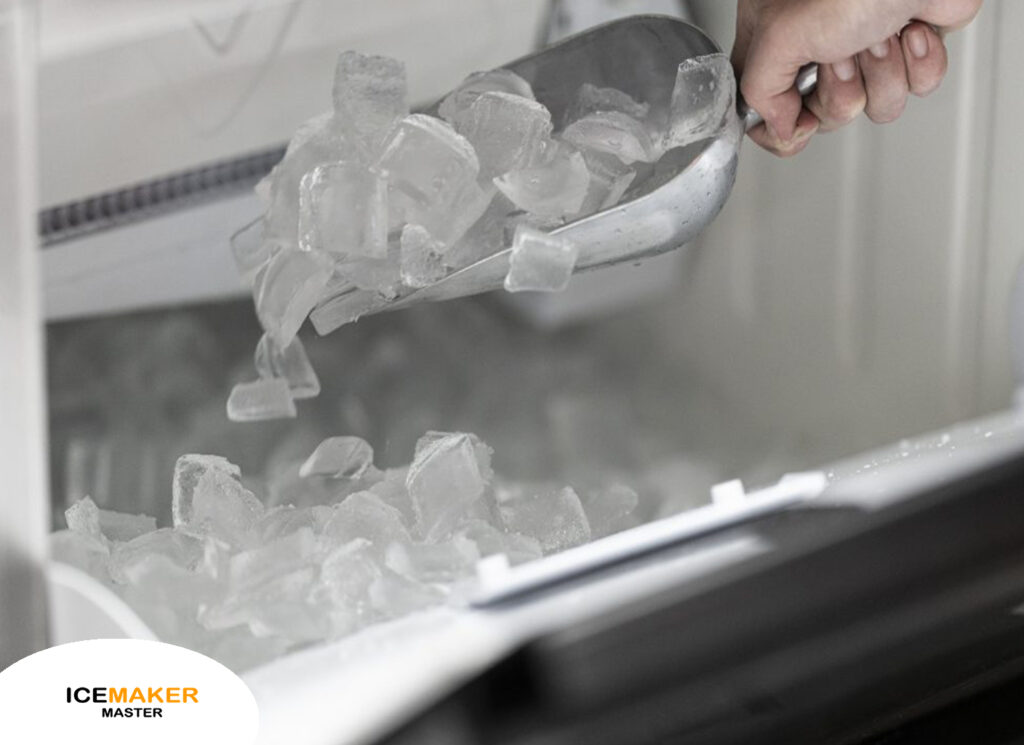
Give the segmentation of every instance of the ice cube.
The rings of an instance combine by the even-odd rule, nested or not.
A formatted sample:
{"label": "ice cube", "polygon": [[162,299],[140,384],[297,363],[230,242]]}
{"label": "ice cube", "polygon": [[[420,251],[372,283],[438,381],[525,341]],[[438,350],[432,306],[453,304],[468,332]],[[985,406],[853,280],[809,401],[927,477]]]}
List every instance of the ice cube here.
{"label": "ice cube", "polygon": [[232,389],[226,405],[228,419],[237,422],[248,422],[297,417],[297,412],[287,380],[274,378],[236,384]]}
{"label": "ice cube", "polygon": [[579,119],[592,113],[616,111],[626,114],[634,119],[642,121],[646,119],[650,110],[650,104],[637,101],[624,92],[614,88],[608,88],[595,86],[589,83],[584,83],[577,94],[577,98],[570,115],[570,121]]}
{"label": "ice cube", "polygon": [[388,223],[387,180],[379,170],[357,162],[338,162],[317,166],[302,177],[300,187],[298,240],[301,250],[326,251],[341,259],[373,258],[386,260]]}
{"label": "ice cube", "polygon": [[127,583],[136,575],[136,566],[154,556],[160,556],[185,571],[196,571],[203,563],[206,556],[206,548],[201,538],[168,528],[163,528],[140,536],[124,543],[115,544],[111,556],[111,573],[116,582]]}
{"label": "ice cube", "polygon": [[405,524],[410,525],[415,524],[415,514],[411,499],[406,486],[407,468],[399,468],[386,471],[382,480],[370,487],[370,491],[379,497],[386,504],[398,510],[401,514]]}
{"label": "ice cube", "polygon": [[471,105],[456,113],[452,121],[452,126],[471,143],[479,160],[481,178],[489,179],[525,165],[539,150],[545,141],[550,139],[552,128],[550,112],[541,104],[533,100],[512,94],[500,92],[484,92],[477,96]]}
{"label": "ice cube", "polygon": [[120,542],[128,541],[150,532],[155,531],[157,527],[155,518],[147,515],[126,513],[100,509],[99,514],[99,524],[102,534],[110,540]]}
{"label": "ice cube", "polygon": [[243,545],[248,542],[249,532],[263,512],[263,504],[239,482],[237,467],[220,458],[190,454],[182,456],[176,463],[173,493],[173,510],[175,526],[218,537],[233,545]]}
{"label": "ice cube", "polygon": [[432,238],[428,231],[419,225],[407,224],[403,229],[401,236],[401,279],[406,286],[419,288],[432,285],[445,277],[447,272],[443,259],[444,246]]}
{"label": "ice cube", "polygon": [[324,255],[316,252],[293,250],[282,250],[275,255],[259,275],[254,294],[256,311],[262,326],[279,347],[287,347],[294,338],[306,317],[319,300],[333,273],[333,263]]}
{"label": "ice cube", "polygon": [[333,92],[335,114],[344,133],[370,151],[376,151],[393,125],[408,113],[406,73],[404,64],[397,60],[381,56],[365,55],[350,50],[340,55],[336,65]]}
{"label": "ice cube", "polygon": [[333,295],[325,295],[326,298],[310,313],[310,319],[317,333],[322,336],[326,335],[346,324],[353,323],[365,314],[373,312],[385,306],[388,301],[378,293],[353,288],[347,291]]}
{"label": "ice cube", "polygon": [[238,588],[258,584],[314,563],[316,559],[317,541],[311,528],[304,527],[251,549],[242,551],[230,557],[228,568],[228,578],[233,587]]}
{"label": "ice cube", "polygon": [[438,109],[439,115],[451,124],[460,113],[469,108],[479,95],[486,92],[503,92],[532,100],[536,100],[529,82],[513,72],[504,68],[471,74],[463,81],[458,88],[442,101]]}
{"label": "ice cube", "polygon": [[285,347],[278,346],[268,334],[264,334],[257,345],[254,357],[256,371],[262,379],[281,379],[286,380],[291,399],[302,399],[316,397],[321,391],[320,382],[309,360],[302,342],[297,336]]}
{"label": "ice cube", "polygon": [[481,556],[504,555],[512,566],[543,557],[543,552],[539,541],[527,535],[498,529],[488,521],[479,519],[472,519],[464,522],[456,534],[472,541],[476,546]]}
{"label": "ice cube", "polygon": [[618,204],[636,176],[636,169],[623,163],[616,156],[591,150],[583,153],[585,162],[590,176],[587,194],[578,214],[584,216]]}
{"label": "ice cube", "polygon": [[602,537],[617,532],[630,526],[629,518],[637,508],[639,501],[637,493],[629,487],[621,484],[613,484],[605,488],[590,490],[582,500],[583,506],[594,538]]}
{"label": "ice cube", "polygon": [[320,526],[317,521],[313,508],[290,505],[283,505],[267,510],[254,527],[253,532],[258,543],[262,544],[283,537],[303,528],[307,528],[319,532]]}
{"label": "ice cube", "polygon": [[554,140],[548,140],[537,157],[526,166],[497,177],[494,182],[498,189],[518,207],[540,217],[559,218],[578,213],[581,209],[589,187],[590,175],[582,154],[573,148]]}
{"label": "ice cube", "polygon": [[375,560],[370,543],[364,539],[356,539],[337,548],[327,555],[321,566],[319,579],[311,594],[315,602],[327,604],[331,609],[334,636],[353,631],[372,616],[369,593],[371,585],[381,577],[382,572]]}
{"label": "ice cube", "polygon": [[75,567],[106,583],[110,582],[109,566],[110,554],[108,547],[99,537],[71,529],[53,532],[49,537],[49,550],[51,558]]}
{"label": "ice cube", "polygon": [[374,555],[382,558],[390,542],[411,540],[408,531],[403,523],[401,514],[397,509],[386,504],[376,494],[366,491],[352,494],[334,508],[333,514],[323,529],[323,537],[334,545],[341,545],[357,539],[364,539],[370,542]]}
{"label": "ice cube", "polygon": [[415,458],[409,469],[406,484],[416,513],[418,530],[427,541],[436,541],[451,533],[461,515],[482,496],[492,473],[490,467],[490,449],[475,437],[464,433],[429,433],[417,443]]}
{"label": "ice cube", "polygon": [[380,167],[387,172],[389,187],[389,220],[393,228],[409,222],[421,225],[437,240],[446,246],[454,244],[486,208],[489,199],[476,182],[480,169],[478,160],[471,144],[444,121],[423,115],[412,115],[403,119],[388,138],[379,162]]}
{"label": "ice cube", "polygon": [[263,239],[275,247],[294,248],[298,246],[298,227],[300,183],[304,175],[318,165],[344,160],[369,163],[370,155],[345,135],[339,121],[330,111],[310,119],[298,128],[289,144],[285,155],[269,176],[270,206],[264,217],[264,228]]}
{"label": "ice cube", "polygon": [[326,439],[320,443],[314,451],[300,467],[299,474],[303,479],[312,476],[325,476],[333,478],[353,480],[362,478],[373,466],[373,449],[366,441],[358,437],[348,436],[340,436]]}
{"label": "ice cube", "polygon": [[627,165],[636,162],[655,162],[660,154],[647,129],[643,123],[622,112],[613,111],[590,114],[574,122],[565,128],[561,135],[564,140],[581,150],[594,150],[614,155]]}
{"label": "ice cube", "polygon": [[507,247],[505,226],[508,216],[519,209],[504,194],[499,191],[481,216],[458,242],[444,256],[444,264],[451,269],[462,269]]}
{"label": "ice cube", "polygon": [[733,67],[725,54],[711,54],[689,59],[679,65],[676,81],[671,100],[671,109],[666,148],[681,147],[705,139],[716,137],[726,127],[729,112],[735,105],[736,82]]}
{"label": "ice cube", "polygon": [[271,240],[265,235],[266,229],[265,220],[260,218],[239,230],[231,237],[230,242],[233,257],[237,268],[244,283],[251,287],[260,271],[265,267],[275,253],[285,246],[282,242]]}
{"label": "ice cube", "polygon": [[315,581],[317,572],[313,567],[306,567],[273,578],[265,582],[233,591],[219,603],[202,609],[199,615],[200,622],[208,629],[225,629],[244,624],[248,626],[252,634],[258,637],[280,637],[295,642],[306,642],[323,638],[326,634],[326,621],[306,601]]}
{"label": "ice cube", "polygon": [[475,564],[480,559],[480,554],[475,543],[465,537],[456,535],[449,541],[437,544],[421,543],[392,543],[386,552],[386,566],[404,577],[425,583],[450,583],[472,574]]}
{"label": "ice cube", "polygon": [[572,242],[560,237],[550,235],[525,225],[519,225],[516,230],[512,246],[509,271],[504,281],[504,287],[509,292],[532,291],[543,291],[554,292],[564,290],[570,281],[578,254],[578,249]]}
{"label": "ice cube", "polygon": [[371,585],[369,591],[371,602],[375,610],[384,617],[397,617],[438,605],[444,600],[444,594],[439,590],[404,577],[386,568]]}
{"label": "ice cube", "polygon": [[86,496],[72,504],[65,512],[65,520],[69,529],[77,533],[95,538],[102,542],[102,533],[100,527],[100,512],[94,501],[90,497]]}
{"label": "ice cube", "polygon": [[496,496],[500,516],[508,529],[531,536],[538,540],[545,553],[550,553],[586,543],[591,537],[591,530],[580,500],[572,488],[534,490],[525,486],[497,489]]}

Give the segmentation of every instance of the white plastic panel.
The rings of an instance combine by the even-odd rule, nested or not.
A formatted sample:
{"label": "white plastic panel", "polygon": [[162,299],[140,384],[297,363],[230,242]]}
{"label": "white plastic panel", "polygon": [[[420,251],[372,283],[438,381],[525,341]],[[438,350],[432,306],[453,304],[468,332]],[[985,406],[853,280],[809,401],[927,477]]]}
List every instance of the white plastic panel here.
{"label": "white plastic panel", "polygon": [[492,67],[529,51],[537,41],[547,0],[415,0],[174,0],[42,0],[40,114],[42,153],[42,205],[48,206],[286,142],[300,121],[329,108],[334,61],[339,51],[351,49],[398,57],[407,63],[413,101],[425,102],[454,86],[467,72]]}

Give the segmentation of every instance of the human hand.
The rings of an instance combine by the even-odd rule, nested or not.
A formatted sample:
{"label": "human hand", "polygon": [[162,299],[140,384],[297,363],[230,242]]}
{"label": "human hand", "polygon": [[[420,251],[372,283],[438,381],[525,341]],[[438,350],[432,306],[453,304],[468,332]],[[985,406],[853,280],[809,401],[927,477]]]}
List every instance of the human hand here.
{"label": "human hand", "polygon": [[[943,38],[935,28],[957,28],[967,24],[981,8],[981,0],[739,0],[736,44],[732,53],[744,100],[764,117],[765,123],[750,130],[750,136],[763,147],[782,157],[800,153],[815,133],[833,131],[855,119],[862,111],[875,123],[891,122],[902,114],[909,95],[926,96],[939,86],[947,70],[947,54]],[[816,92],[802,100],[793,83],[800,68],[811,61],[819,64],[818,86]]]}

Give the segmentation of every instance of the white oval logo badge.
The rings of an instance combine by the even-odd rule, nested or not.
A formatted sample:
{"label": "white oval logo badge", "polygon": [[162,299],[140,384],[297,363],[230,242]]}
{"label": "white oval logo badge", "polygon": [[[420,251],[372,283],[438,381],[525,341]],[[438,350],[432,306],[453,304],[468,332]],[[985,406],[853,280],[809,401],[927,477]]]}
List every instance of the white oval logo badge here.
{"label": "white oval logo badge", "polygon": [[83,641],[54,647],[29,656],[0,672],[0,716],[5,742],[36,742],[101,743],[108,745],[226,743],[249,745],[257,738],[259,714],[254,697],[242,680],[226,667],[202,654],[169,644],[151,641],[121,639]]}

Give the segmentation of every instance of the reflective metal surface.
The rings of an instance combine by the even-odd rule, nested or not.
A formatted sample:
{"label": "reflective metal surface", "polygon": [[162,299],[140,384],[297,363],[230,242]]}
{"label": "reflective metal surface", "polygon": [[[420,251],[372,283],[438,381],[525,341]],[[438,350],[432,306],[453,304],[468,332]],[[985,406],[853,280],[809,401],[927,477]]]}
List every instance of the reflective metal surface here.
{"label": "reflective metal surface", "polygon": [[[639,178],[621,203],[551,231],[579,245],[576,272],[642,260],[677,248],[694,239],[718,215],[733,186],[744,128],[738,112],[718,138],[667,152],[645,177]],[[687,58],[721,51],[715,42],[697,27],[676,18],[656,16],[634,16],[600,26],[504,66],[530,81],[538,100],[550,109],[556,127],[562,124],[569,105],[583,83],[616,88],[651,105],[654,127],[667,125],[671,96],[679,63]],[[508,270],[509,248],[450,275],[431,287],[410,291],[389,302],[368,291],[351,290],[323,303],[312,317],[319,333],[326,333],[350,319],[333,309],[340,304],[359,307],[361,315],[499,289]]]}

